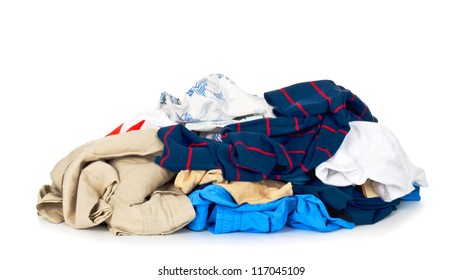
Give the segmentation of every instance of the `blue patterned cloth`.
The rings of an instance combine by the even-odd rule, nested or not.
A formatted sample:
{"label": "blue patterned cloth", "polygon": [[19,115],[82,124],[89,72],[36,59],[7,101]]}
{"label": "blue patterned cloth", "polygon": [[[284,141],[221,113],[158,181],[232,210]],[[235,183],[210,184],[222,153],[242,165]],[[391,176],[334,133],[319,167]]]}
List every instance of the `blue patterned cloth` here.
{"label": "blue patterned cloth", "polygon": [[186,226],[190,229],[197,231],[206,229],[216,234],[240,231],[245,232],[274,232],[279,230],[286,225],[300,229],[327,232],[342,228],[352,229],[354,224],[339,218],[334,218],[330,217],[323,203],[318,199],[311,195],[300,195],[285,197],[278,200],[263,204],[245,204],[238,205],[231,196],[224,188],[211,184],[202,189],[198,189],[191,193],[189,197],[196,211],[196,218]]}
{"label": "blue patterned cloth", "polygon": [[221,74],[212,74],[196,82],[186,93],[181,100],[165,92],[161,93],[159,108],[167,114],[171,120],[183,124],[190,130],[201,133],[201,136],[216,140],[220,140],[220,136],[219,132],[224,126],[244,121],[268,117],[274,117],[272,109],[262,97],[250,94],[241,90],[233,81],[226,76]]}

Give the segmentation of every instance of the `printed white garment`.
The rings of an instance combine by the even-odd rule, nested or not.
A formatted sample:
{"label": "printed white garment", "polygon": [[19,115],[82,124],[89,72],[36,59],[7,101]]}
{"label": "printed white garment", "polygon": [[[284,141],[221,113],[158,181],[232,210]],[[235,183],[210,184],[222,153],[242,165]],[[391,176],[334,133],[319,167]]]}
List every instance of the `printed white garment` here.
{"label": "printed white garment", "polygon": [[108,134],[106,136],[114,135],[136,130],[153,129],[157,129],[162,127],[169,126],[177,124],[171,120],[166,114],[166,113],[158,109],[149,109],[151,110],[146,110],[139,113],[132,118],[128,121],[121,124],[116,128]]}
{"label": "printed white garment", "polygon": [[189,130],[201,132],[216,132],[224,126],[235,123],[259,118],[270,117],[274,117],[271,106],[268,105],[264,98],[244,92],[231,80],[227,77],[221,74],[212,74],[207,77],[200,80],[190,89],[185,94],[182,101],[175,97],[165,92],[161,94],[159,107],[169,116],[172,121],[185,124]]}
{"label": "printed white garment", "polygon": [[351,128],[341,145],[333,157],[319,165],[315,171],[318,178],[323,182],[330,185],[339,186],[361,185],[365,183],[367,179],[371,179],[374,190],[384,201],[388,202],[406,195],[415,189],[415,186],[424,187],[428,187],[424,170],[412,164],[396,138],[389,129],[378,123],[357,121],[349,123]]}

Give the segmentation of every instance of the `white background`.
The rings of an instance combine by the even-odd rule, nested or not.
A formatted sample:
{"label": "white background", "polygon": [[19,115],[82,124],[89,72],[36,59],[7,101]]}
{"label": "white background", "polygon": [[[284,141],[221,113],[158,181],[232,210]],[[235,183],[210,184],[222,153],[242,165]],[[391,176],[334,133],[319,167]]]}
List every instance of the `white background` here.
{"label": "white background", "polygon": [[[163,266],[240,268],[249,269],[253,266],[306,266],[305,276],[279,278],[288,279],[461,279],[461,183],[460,114],[461,108],[461,16],[456,1],[385,1],[378,5],[369,1],[325,1],[321,4],[307,1],[200,1],[185,1],[2,1],[0,5],[1,186],[0,279],[122,279],[174,279],[158,277],[156,271]],[[78,145],[103,136],[118,125],[140,111],[154,106],[163,90],[181,97],[198,79],[215,72],[226,74],[245,91],[258,94],[295,83],[320,79],[330,79],[351,90],[367,103],[375,116],[395,133],[412,161],[426,170],[430,188],[422,190],[422,202],[404,204],[389,217],[378,224],[333,232],[329,234],[288,229],[272,234],[250,234],[236,233],[221,235],[183,231],[167,236],[114,237],[103,227],[86,230],[74,230],[64,224],[54,225],[37,216],[35,209],[36,195],[41,186],[50,182],[49,173],[56,162]],[[222,279],[264,279],[247,276]]]}

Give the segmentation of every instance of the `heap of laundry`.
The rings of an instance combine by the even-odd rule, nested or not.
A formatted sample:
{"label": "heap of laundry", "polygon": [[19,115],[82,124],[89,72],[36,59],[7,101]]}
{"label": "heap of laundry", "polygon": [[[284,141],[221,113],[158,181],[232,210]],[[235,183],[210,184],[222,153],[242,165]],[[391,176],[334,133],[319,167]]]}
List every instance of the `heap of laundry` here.
{"label": "heap of laundry", "polygon": [[244,92],[225,75],[213,74],[196,83],[181,99],[163,92],[157,107],[140,113],[105,136],[78,147],[57,163],[51,172],[52,184],[41,187],[36,207],[39,215],[54,223],[64,222],[75,228],[89,228],[104,223],[114,235],[131,235],[169,234],[184,227],[195,231],[208,230],[214,233],[244,232],[275,232],[286,226],[301,229],[327,232],[342,228],[352,229],[355,225],[373,224],[387,217],[403,201],[420,201],[420,187],[428,187],[424,170],[412,164],[391,131],[377,122],[366,104],[350,91],[328,80],[305,82],[264,93],[263,97]]}

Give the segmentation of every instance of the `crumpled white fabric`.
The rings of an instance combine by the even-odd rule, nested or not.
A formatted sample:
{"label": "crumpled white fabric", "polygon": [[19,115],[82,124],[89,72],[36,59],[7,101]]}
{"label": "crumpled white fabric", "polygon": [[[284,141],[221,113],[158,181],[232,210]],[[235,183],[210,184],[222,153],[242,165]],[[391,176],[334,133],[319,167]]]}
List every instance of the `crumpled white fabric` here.
{"label": "crumpled white fabric", "polygon": [[339,186],[361,185],[365,183],[368,178],[374,181],[373,186],[375,191],[383,200],[388,202],[406,195],[414,190],[415,186],[424,187],[428,187],[424,170],[411,163],[397,139],[389,129],[378,123],[357,121],[350,122],[351,128],[341,145],[333,157],[319,165],[315,171],[317,177],[323,182],[330,185]]}
{"label": "crumpled white fabric", "polygon": [[165,92],[161,94],[159,108],[163,110],[169,117],[173,121],[184,124],[189,129],[193,131],[204,132],[216,132],[224,126],[235,123],[259,118],[270,117],[275,117],[272,111],[272,107],[266,102],[262,96],[253,95],[243,91],[231,80],[227,77],[221,74],[212,74],[207,77],[200,80],[192,87],[186,93],[181,101],[177,98]]}
{"label": "crumpled white fabric", "polygon": [[[177,124],[168,117],[165,112],[157,109],[148,109],[138,113],[132,117],[129,121],[123,123],[121,128],[120,133],[122,133],[132,130],[157,129],[162,127],[169,126]],[[132,128],[136,127],[136,129]]]}

